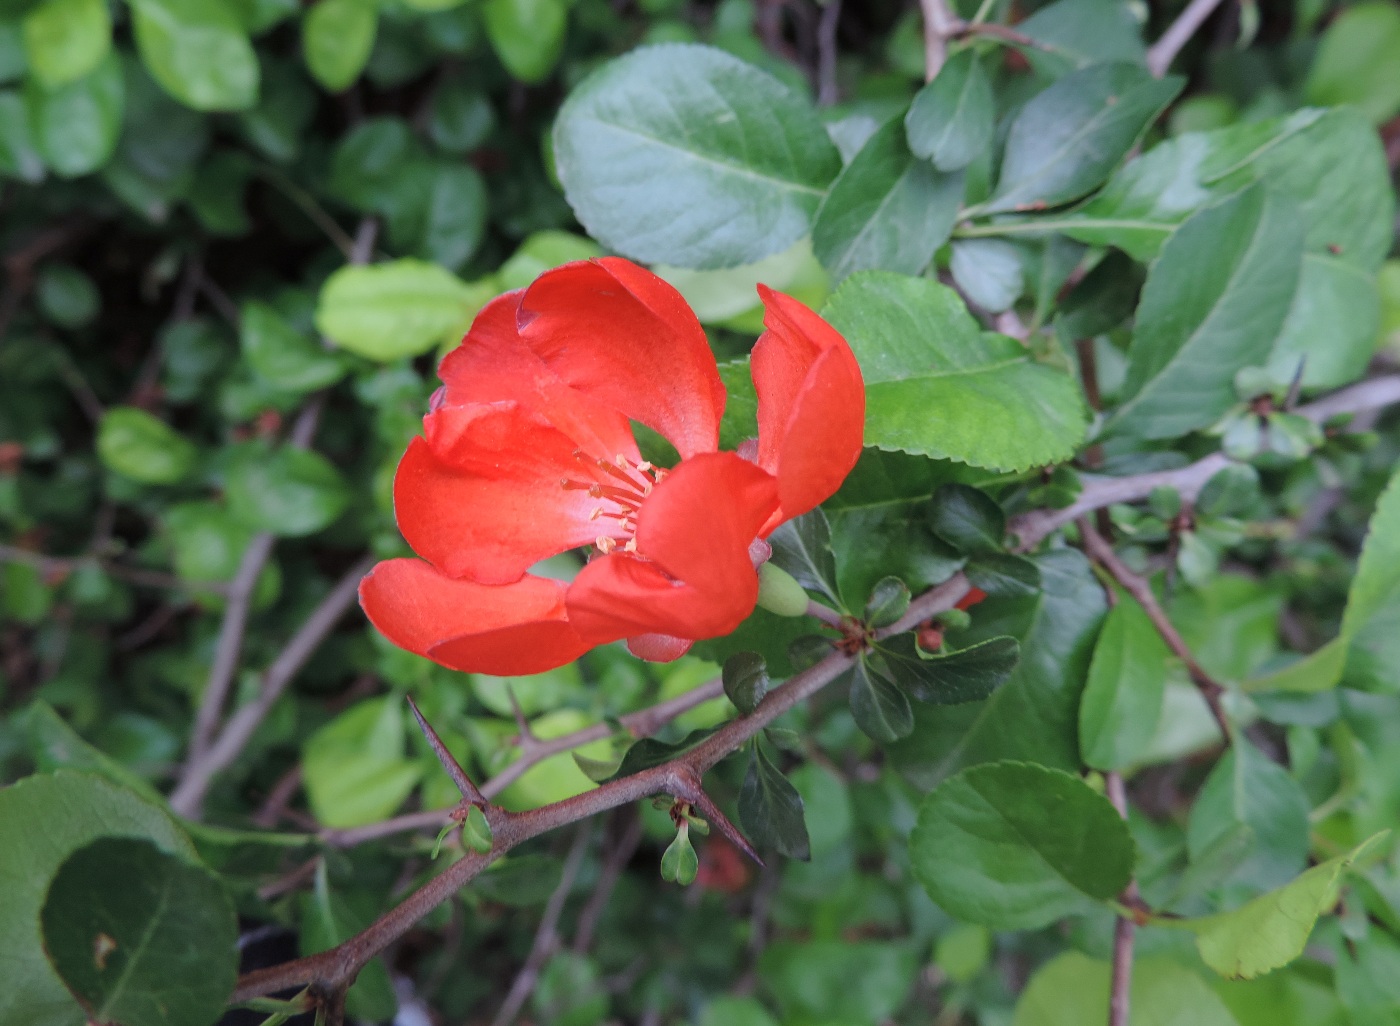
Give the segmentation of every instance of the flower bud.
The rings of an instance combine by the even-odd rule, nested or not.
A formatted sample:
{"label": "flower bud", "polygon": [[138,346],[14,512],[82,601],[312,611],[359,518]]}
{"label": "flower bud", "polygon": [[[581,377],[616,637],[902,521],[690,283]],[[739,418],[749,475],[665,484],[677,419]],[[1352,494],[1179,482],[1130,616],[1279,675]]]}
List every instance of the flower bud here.
{"label": "flower bud", "polygon": [[757,605],[779,616],[792,617],[805,615],[809,604],[808,596],[800,584],[788,573],[771,562],[765,562],[758,568],[759,582]]}

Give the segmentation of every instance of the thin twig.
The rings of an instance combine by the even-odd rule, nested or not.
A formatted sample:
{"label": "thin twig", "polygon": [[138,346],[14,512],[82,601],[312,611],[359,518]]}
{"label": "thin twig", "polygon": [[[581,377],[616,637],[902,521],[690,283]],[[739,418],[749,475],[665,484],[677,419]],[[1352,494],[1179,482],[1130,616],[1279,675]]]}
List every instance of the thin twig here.
{"label": "thin twig", "polygon": [[190,818],[198,818],[204,798],[213,777],[233,763],[292,680],[349,608],[355,603],[360,579],[373,567],[373,556],[365,556],[355,563],[316,607],[263,674],[258,698],[237,710],[199,758],[186,763],[185,772],[170,799],[171,808]]}
{"label": "thin twig", "polygon": [[[484,810],[492,830],[493,845],[489,853],[470,851],[362,932],[330,950],[282,965],[254,971],[242,977],[231,999],[235,1002],[309,983],[324,992],[332,992],[354,978],[362,966],[409,930],[418,920],[455,893],[499,857],[524,841],[560,827],[660,793],[696,804],[701,793],[701,775],[784,714],[816,694],[850,669],[856,657],[836,649],[823,660],[770,691],[749,714],[734,719],[678,758],[558,802],[514,814],[493,805]],[[970,589],[962,573],[918,597],[898,622],[875,633],[877,639],[906,631],[928,617],[953,607]]]}
{"label": "thin twig", "polygon": [[837,58],[837,32],[841,14],[842,0],[827,0],[820,17],[817,30],[818,74],[818,105],[831,106],[838,101]]}
{"label": "thin twig", "polygon": [[1147,579],[1136,573],[1123,562],[1109,543],[1084,518],[1077,522],[1085,552],[1109,573],[1120,586],[1136,599],[1170,649],[1184,664],[1192,681],[1200,691],[1227,744],[1231,737],[1230,727],[1220,699],[1225,689],[1202,668],[1162,608]]}
{"label": "thin twig", "polygon": [[614,821],[624,824],[618,837],[610,843],[605,843],[604,861],[593,891],[579,915],[571,948],[575,953],[584,954],[590,949],[598,925],[607,908],[612,893],[622,873],[639,847],[642,836],[642,820],[633,808],[623,808],[614,813]]}
{"label": "thin twig", "polygon": [[559,947],[558,923],[592,837],[592,823],[584,822],[578,829],[562,870],[560,881],[548,900],[530,950],[491,1026],[511,1026],[535,987],[540,972]]}
{"label": "thin twig", "polygon": [[[1182,468],[1117,478],[1087,478],[1079,498],[1070,506],[1055,510],[1035,510],[1013,519],[1010,529],[1019,538],[1019,551],[1029,550],[1058,529],[1090,512],[1116,504],[1145,500],[1156,488],[1170,488],[1179,492],[1184,501],[1194,502],[1207,481],[1233,462],[1222,453],[1214,453]],[[1319,424],[1340,415],[1361,413],[1400,403],[1400,375],[1388,375],[1359,383],[1298,408],[1295,413]]]}
{"label": "thin twig", "polygon": [[955,14],[946,0],[920,0],[924,23],[925,80],[932,82],[947,59],[947,44],[963,26],[961,19]]}
{"label": "thin twig", "polygon": [[1146,59],[1149,72],[1159,78],[1165,75],[1177,55],[1189,40],[1220,4],[1222,0],[1191,0],[1187,7],[1181,12],[1163,35],[1149,48]]}
{"label": "thin twig", "polygon": [[839,612],[819,602],[809,599],[806,615],[819,620],[829,626],[839,629],[843,627],[843,618]]}
{"label": "thin twig", "polygon": [[[1130,917],[1118,916],[1115,922],[1110,999],[1109,1026],[1128,1026],[1130,1009],[1130,991],[1134,952],[1135,924]],[[1109,772],[1105,778],[1107,795],[1121,817],[1126,821],[1128,817],[1127,797],[1122,776],[1117,772]],[[1123,894],[1125,904],[1130,906],[1138,902],[1137,882],[1131,879]]]}
{"label": "thin twig", "polygon": [[[545,740],[532,739],[528,745],[522,745],[519,757],[502,771],[484,783],[479,790],[487,800],[492,800],[531,768],[550,756],[573,750],[591,742],[606,739],[615,733],[610,723],[600,723],[558,737]],[[455,807],[411,813],[360,827],[323,830],[319,835],[320,841],[339,847],[347,847],[399,833],[424,829],[437,829],[451,820]],[[677,717],[699,705],[723,695],[722,681],[715,679],[656,705],[621,716],[619,720],[633,737],[649,737]]]}

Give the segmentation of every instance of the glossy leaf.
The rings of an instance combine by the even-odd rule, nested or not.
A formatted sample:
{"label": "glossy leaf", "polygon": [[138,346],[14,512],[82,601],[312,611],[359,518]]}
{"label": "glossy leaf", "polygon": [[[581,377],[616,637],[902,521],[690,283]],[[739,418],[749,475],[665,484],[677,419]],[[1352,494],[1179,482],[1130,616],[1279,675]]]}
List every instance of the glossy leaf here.
{"label": "glossy leaf", "polygon": [[132,0],[137,47],[143,62],[161,87],[181,103],[200,111],[236,111],[249,109],[258,101],[259,65],[246,31],[232,7],[224,0]]}
{"label": "glossy leaf", "polygon": [[253,444],[239,449],[232,458],[225,473],[225,490],[230,511],[245,524],[285,537],[299,537],[319,531],[340,516],[350,501],[349,491],[339,471],[319,453],[287,446],[271,450]]}
{"label": "glossy leaf", "polygon": [[338,92],[347,88],[358,78],[370,56],[378,26],[378,10],[372,0],[317,0],[304,17],[302,31],[303,56],[312,76],[329,91]]}
{"label": "glossy leaf", "polygon": [[1000,313],[1009,309],[1021,295],[1025,286],[1024,271],[1020,252],[1015,245],[999,239],[968,239],[954,241],[950,269],[957,286],[972,303],[989,313]]}
{"label": "glossy leaf", "polygon": [[773,549],[772,561],[798,581],[805,588],[822,593],[833,599],[837,598],[835,565],[831,544],[830,526],[822,510],[817,508],[806,514],[785,523],[770,535],[768,540]]}
{"label": "glossy leaf", "polygon": [[679,741],[669,742],[654,738],[642,738],[630,746],[617,769],[608,779],[620,779],[671,761],[689,752],[709,737],[714,731],[713,726],[692,731]]}
{"label": "glossy leaf", "polygon": [[574,90],[560,112],[554,131],[555,160],[568,200],[591,235],[610,248],[638,260],[706,268],[744,265],[785,249],[808,232],[824,192],[840,167],[838,156],[810,105],[769,75],[721,51],[700,46],[672,45],[640,48],[605,65]]}
{"label": "glossy leaf", "polygon": [[344,376],[345,368],[341,361],[296,330],[271,306],[256,301],[244,304],[240,319],[240,343],[245,357],[255,373],[275,387],[300,392],[311,391],[329,386]]}
{"label": "glossy leaf", "polygon": [[1176,78],[1154,79],[1142,68],[1130,63],[1095,64],[1065,76],[1026,103],[1010,127],[996,190],[984,208],[986,212],[1042,209],[1078,198],[1102,183],[1138,140],[1145,129],[1180,90],[1184,81]]}
{"label": "glossy leaf", "polygon": [[95,1022],[139,1022],[145,1026],[203,1026],[219,1016],[236,980],[238,927],[233,904],[219,880],[203,867],[166,852],[146,839],[105,837],[97,839],[68,856],[50,883],[40,917],[45,949],[58,973]]}
{"label": "glossy leaf", "polygon": [[45,956],[40,930],[40,913],[51,878],[70,854],[102,836],[145,837],[164,851],[192,859],[196,851],[164,808],[94,773],[62,769],[55,773],[28,777],[0,791],[0,831],[8,838],[23,838],[25,842],[0,845],[0,873],[6,884],[0,891],[0,920],[8,925],[0,934],[0,959],[5,965],[6,984],[0,990],[0,1021],[39,1026],[81,1026],[88,1018],[68,992]]}
{"label": "glossy leaf", "polygon": [[754,709],[768,691],[770,682],[768,677],[766,663],[762,656],[752,652],[740,652],[725,660],[722,671],[722,682],[725,694],[741,714],[748,714]]}
{"label": "glossy leaf", "polygon": [[156,417],[137,407],[112,407],[105,413],[98,429],[97,448],[102,461],[111,469],[133,480],[148,484],[167,485],[180,481],[192,471],[197,457],[196,447]]}
{"label": "glossy leaf", "polygon": [[934,493],[929,508],[930,523],[935,534],[962,554],[982,554],[1001,551],[1004,547],[1006,532],[1006,518],[1001,506],[979,489],[959,483],[941,485]]}
{"label": "glossy leaf", "polygon": [[1361,378],[1374,352],[1379,328],[1379,299],[1374,276],[1354,264],[1332,256],[1307,253],[1303,258],[1298,288],[1266,365],[1271,375],[1289,381],[1302,367],[1301,385],[1306,388],[1335,388]]}
{"label": "glossy leaf", "polygon": [[486,33],[497,56],[514,77],[524,82],[535,84],[547,79],[557,63],[565,41],[568,4],[560,0],[486,0],[482,10]]}
{"label": "glossy leaf", "polygon": [[465,331],[470,314],[480,302],[480,293],[438,266],[417,260],[406,259],[369,267],[348,266],[332,274],[322,288],[316,314],[317,328],[341,347],[372,360],[383,362],[421,354],[443,341]]}
{"label": "glossy leaf", "polygon": [[1239,832],[1250,838],[1243,851],[1236,851],[1222,868],[1221,882],[1240,882],[1259,889],[1282,885],[1305,867],[1308,849],[1308,801],[1298,782],[1282,767],[1272,761],[1245,739],[1239,737],[1212,771],[1192,807],[1187,832],[1187,850],[1193,862],[1206,861],[1225,838]]}
{"label": "glossy leaf", "polygon": [[383,819],[394,813],[422,778],[423,765],[405,755],[405,728],[401,699],[390,696],[358,702],[312,734],[303,747],[302,766],[307,794],[318,821],[332,827],[357,826]]}
{"label": "glossy leaf", "polygon": [[1193,216],[1174,233],[1149,271],[1139,309],[1124,390],[1128,397],[1110,421],[1109,430],[1146,438],[1170,437],[1214,423],[1236,400],[1231,380],[1239,369],[1264,362],[1285,319],[1298,281],[1302,245],[1301,224],[1290,206],[1257,185]]}
{"label": "glossy leaf", "polygon": [[1077,734],[1079,701],[1095,641],[1106,607],[1103,590],[1084,557],[1073,550],[1056,550],[1035,558],[1043,586],[1038,594],[985,602],[976,607],[969,643],[1009,634],[1020,640],[1020,659],[1008,680],[984,702],[950,707],[915,706],[916,731],[891,748],[897,767],[921,788],[930,788],[961,768],[999,759],[1022,759],[1077,772],[1080,767]]}
{"label": "glossy leaf", "polygon": [[959,919],[1000,929],[1035,929],[1115,897],[1132,877],[1134,846],[1126,825],[1108,800],[1071,774],[1028,763],[999,762],[970,768],[942,783],[921,803],[918,821],[909,840],[914,873],[937,904]]}
{"label": "glossy leaf", "polygon": [[853,718],[860,730],[875,741],[887,743],[908,735],[914,727],[912,710],[905,694],[893,680],[882,656],[877,653],[868,653],[859,659],[851,672],[849,703]]}
{"label": "glossy leaf", "polygon": [[986,699],[1009,678],[1019,660],[1019,645],[1013,637],[998,637],[946,654],[929,655],[916,647],[913,633],[905,633],[878,643],[875,649],[883,658],[889,674],[902,688],[919,701],[936,705],[954,705]]}
{"label": "glossy leaf", "polygon": [[909,148],[917,156],[931,161],[938,170],[948,172],[964,168],[982,154],[991,143],[995,110],[991,85],[974,51],[970,48],[956,53],[943,64],[936,77],[919,91],[904,119]]}
{"label": "glossy leaf", "polygon": [[1400,9],[1390,2],[1367,2],[1346,8],[1327,26],[1303,89],[1309,102],[1326,106],[1353,104],[1359,107],[1371,122],[1378,125],[1400,111],[1400,67],[1393,57],[1400,51]]}
{"label": "glossy leaf", "polygon": [[908,151],[902,123],[894,119],[875,132],[835,180],[817,212],[811,235],[814,253],[836,282],[857,270],[880,269],[916,275],[927,267],[939,247],[946,241],[956,219],[965,188],[962,174],[940,172]]}
{"label": "glossy leaf", "polygon": [[972,557],[963,568],[969,582],[975,587],[989,595],[1002,596],[1013,596],[1034,594],[1040,587],[1040,576],[1035,564],[1025,557],[1010,553],[986,553]]}
{"label": "glossy leaf", "polygon": [[1109,612],[1096,642],[1079,711],[1079,742],[1084,763],[1102,771],[1120,770],[1137,762],[1155,734],[1162,708],[1170,651],[1140,605],[1130,598],[1122,597]]}
{"label": "glossy leaf", "polygon": [[51,89],[82,78],[96,68],[111,48],[112,25],[105,0],[45,0],[24,16],[22,26],[26,56],[33,74],[45,88]]}
{"label": "glossy leaf", "polygon": [[93,70],[83,77],[52,89],[45,89],[33,80],[25,86],[25,104],[35,149],[49,167],[62,177],[77,177],[101,168],[114,153],[121,126],[125,100],[125,91],[120,65],[114,54],[109,53]]}
{"label": "glossy leaf", "polygon": [[748,769],[739,794],[738,807],[740,826],[757,848],[771,847],[787,857],[803,861],[810,858],[811,848],[803,810],[803,800],[794,787],[764,753],[761,742],[756,739]]}
{"label": "glossy leaf", "polygon": [[1078,386],[1066,373],[1034,361],[1021,344],[1004,336],[982,332],[953,291],[933,281],[880,272],[867,272],[850,277],[829,301],[823,315],[844,334],[860,362],[867,389],[866,443],[877,447],[951,459],[981,467],[1013,470],[1067,459],[1084,435],[1085,413]]}
{"label": "glossy leaf", "polygon": [[876,583],[866,604],[864,616],[865,622],[874,627],[884,627],[894,623],[904,615],[908,608],[911,596],[909,587],[900,579],[893,577],[886,577]]}
{"label": "glossy leaf", "polygon": [[1248,980],[1287,964],[1302,954],[1317,918],[1335,904],[1339,876],[1364,854],[1375,848],[1385,834],[1374,836],[1347,853],[1312,867],[1290,882],[1231,911],[1200,918],[1183,920],[1173,924],[1196,932],[1196,945],[1204,961],[1224,977]]}

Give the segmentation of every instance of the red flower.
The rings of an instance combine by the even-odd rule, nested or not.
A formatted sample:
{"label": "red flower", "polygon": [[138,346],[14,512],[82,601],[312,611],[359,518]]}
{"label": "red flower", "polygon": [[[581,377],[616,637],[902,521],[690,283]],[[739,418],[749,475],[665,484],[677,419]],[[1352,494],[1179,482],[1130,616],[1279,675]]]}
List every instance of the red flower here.
{"label": "red flower", "polygon": [[[810,510],[834,492],[859,458],[865,397],[859,368],[843,337],[802,303],[759,285],[767,329],[753,349],[751,368],[758,398],[759,441],[750,458],[716,450],[725,392],[703,330],[679,293],[649,271],[617,257],[567,264],[490,303],[438,369],[444,385],[398,467],[394,495],[399,528],[420,559],[382,561],[361,583],[360,600],[371,621],[393,642],[454,669],[501,674],[536,673],[571,661],[593,646],[625,638],[635,654],[661,661],[677,658],[696,640],[729,634],[754,610],[759,585],[749,547],[785,521]],[[589,544],[596,552],[571,585],[527,573],[539,560]],[[638,421],[670,440],[682,461],[669,471],[642,461],[629,422]]]}

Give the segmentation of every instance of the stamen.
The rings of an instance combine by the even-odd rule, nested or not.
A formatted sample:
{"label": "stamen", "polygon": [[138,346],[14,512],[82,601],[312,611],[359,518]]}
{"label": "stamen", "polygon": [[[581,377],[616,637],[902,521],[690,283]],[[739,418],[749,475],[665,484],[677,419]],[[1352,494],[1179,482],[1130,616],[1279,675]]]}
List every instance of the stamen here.
{"label": "stamen", "polygon": [[595,541],[595,546],[601,553],[606,554],[610,553],[616,548],[616,543],[613,538],[606,536],[599,536]]}
{"label": "stamen", "polygon": [[603,507],[599,506],[594,508],[589,515],[589,520],[595,520],[604,514]]}
{"label": "stamen", "polygon": [[623,551],[631,553],[636,553],[637,549],[637,543],[635,537],[630,539],[629,539],[623,547]]}

